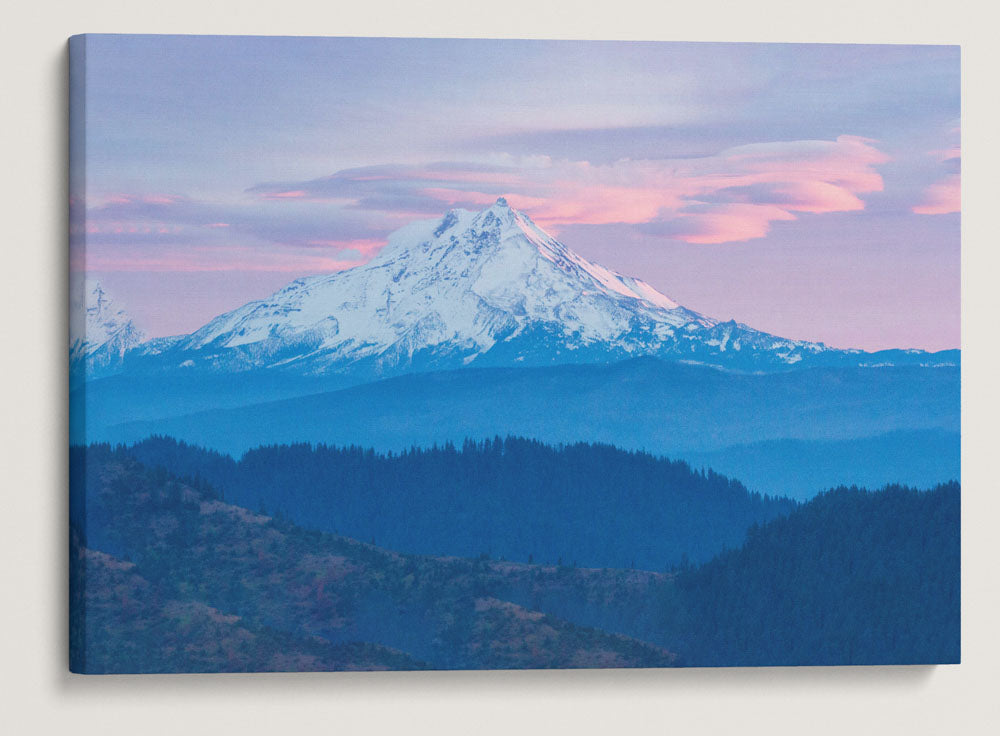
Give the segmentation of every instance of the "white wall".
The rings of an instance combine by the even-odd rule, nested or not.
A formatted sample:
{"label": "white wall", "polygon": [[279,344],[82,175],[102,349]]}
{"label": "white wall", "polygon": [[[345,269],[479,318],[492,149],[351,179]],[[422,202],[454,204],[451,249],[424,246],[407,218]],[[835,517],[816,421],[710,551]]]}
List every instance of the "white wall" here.
{"label": "white wall", "polygon": [[[376,733],[462,731],[472,733],[580,733],[678,730],[682,733],[977,733],[999,728],[997,525],[1000,521],[995,462],[997,391],[998,243],[996,221],[998,186],[998,19],[986,2],[785,1],[608,2],[546,3],[542,0],[398,2],[362,0],[340,8],[334,0],[162,0],[154,3],[101,0],[40,0],[5,6],[1,95],[4,157],[0,169],[3,264],[0,268],[2,375],[0,555],[0,722],[7,733],[261,733],[303,730]],[[618,39],[961,43],[964,48],[964,418],[964,665],[938,668],[889,668],[207,676],[80,678],[66,674],[65,290],[65,38],[79,32],[231,33],[309,35],[479,36]]]}

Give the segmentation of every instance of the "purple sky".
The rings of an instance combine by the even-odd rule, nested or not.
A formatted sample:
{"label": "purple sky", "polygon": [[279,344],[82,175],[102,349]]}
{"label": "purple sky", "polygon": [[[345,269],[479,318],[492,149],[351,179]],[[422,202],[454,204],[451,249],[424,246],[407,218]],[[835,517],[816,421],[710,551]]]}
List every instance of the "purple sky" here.
{"label": "purple sky", "polygon": [[[151,336],[191,331],[221,312],[268,294],[297,276],[355,266],[376,253],[388,232],[413,219],[440,215],[453,206],[481,209],[501,194],[582,255],[643,279],[690,308],[793,338],[816,339],[838,347],[959,347],[959,50],[955,47],[140,36],[88,36],[86,42],[86,116],[72,132],[85,136],[86,166],[74,161],[71,263],[101,280]],[[71,80],[78,106],[82,74]]]}

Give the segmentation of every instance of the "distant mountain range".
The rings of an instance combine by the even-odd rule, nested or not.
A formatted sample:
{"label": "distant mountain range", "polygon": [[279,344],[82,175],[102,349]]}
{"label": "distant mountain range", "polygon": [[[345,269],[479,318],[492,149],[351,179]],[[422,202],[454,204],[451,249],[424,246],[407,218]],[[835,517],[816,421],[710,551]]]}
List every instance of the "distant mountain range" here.
{"label": "distant mountain range", "polygon": [[[570,365],[533,368],[475,368],[412,374],[338,390],[226,408],[212,407],[191,412],[169,402],[184,399],[184,406],[199,406],[200,393],[188,398],[182,386],[155,400],[143,398],[148,387],[134,380],[111,379],[93,384],[85,393],[90,440],[135,441],[152,434],[165,434],[236,454],[261,444],[296,441],[356,444],[388,450],[512,434],[554,442],[595,441],[675,456],[770,440],[845,440],[905,430],[960,431],[959,370],[955,368],[818,368],[759,375],[738,374],[711,368],[642,358],[610,364]],[[247,394],[260,393],[250,385]]]}
{"label": "distant mountain range", "polygon": [[960,477],[960,370],[946,367],[816,368],[765,374],[739,374],[708,367],[640,358],[620,363],[519,368],[474,368],[413,374],[325,392],[321,383],[258,383],[259,373],[185,381],[119,376],[93,382],[72,395],[82,408],[72,413],[74,441],[137,442],[153,434],[167,435],[239,456],[253,447],[275,443],[306,442],[371,447],[385,452],[514,434],[553,443],[598,442],[684,460],[736,476],[753,490],[807,499],[824,488],[853,483],[869,486],[901,481],[922,487]]}
{"label": "distant mountain range", "polygon": [[[957,364],[959,351],[932,353],[904,349],[876,352],[832,349],[820,343],[778,337],[733,321],[722,322],[685,308],[645,282],[592,263],[562,244],[501,198],[480,213],[456,209],[441,218],[415,222],[393,233],[373,261],[349,270],[296,280],[266,299],[252,302],[219,316],[191,334],[143,342],[122,313],[87,329],[90,379],[123,371],[225,373],[265,370],[304,376],[344,375],[362,381],[416,371],[478,366],[513,366],[616,361],[641,356],[706,364],[741,371],[776,371],[805,366],[910,365]],[[106,345],[105,355],[97,356],[97,347]],[[97,302],[108,303],[102,290]]]}
{"label": "distant mountain range", "polygon": [[926,488],[948,480],[958,480],[961,476],[961,437],[956,424],[952,429],[923,429],[901,430],[847,439],[830,440],[776,439],[731,446],[708,452],[683,452],[678,456],[696,467],[705,467],[728,476],[738,478],[750,490],[782,495],[801,500],[812,498],[817,492],[839,485],[875,488],[894,483],[920,488]]}

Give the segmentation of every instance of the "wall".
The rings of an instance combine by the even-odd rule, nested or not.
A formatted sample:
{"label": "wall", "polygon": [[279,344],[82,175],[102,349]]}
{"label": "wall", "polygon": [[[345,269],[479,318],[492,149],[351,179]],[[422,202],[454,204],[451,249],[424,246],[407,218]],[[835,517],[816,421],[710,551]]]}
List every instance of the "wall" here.
{"label": "wall", "polygon": [[[975,733],[998,725],[997,551],[992,521],[1000,517],[994,475],[988,465],[997,409],[995,328],[998,261],[992,201],[997,181],[996,17],[990,17],[987,3],[939,2],[919,3],[846,0],[821,4],[769,0],[742,4],[703,0],[690,4],[581,2],[560,4],[523,0],[478,3],[437,1],[427,4],[371,0],[344,8],[323,0],[283,0],[279,3],[185,0],[153,3],[40,1],[8,7],[2,69],[4,248],[2,362],[4,482],[0,533],[3,604],[0,608],[3,719],[9,733],[259,733],[300,729],[374,733],[459,731],[476,733],[653,731],[770,733]],[[445,673],[419,674],[199,676],[85,679],[66,674],[65,325],[65,38],[85,31],[349,35],[497,36],[629,39],[961,43],[964,47],[964,459],[964,664],[955,667],[735,670]]]}

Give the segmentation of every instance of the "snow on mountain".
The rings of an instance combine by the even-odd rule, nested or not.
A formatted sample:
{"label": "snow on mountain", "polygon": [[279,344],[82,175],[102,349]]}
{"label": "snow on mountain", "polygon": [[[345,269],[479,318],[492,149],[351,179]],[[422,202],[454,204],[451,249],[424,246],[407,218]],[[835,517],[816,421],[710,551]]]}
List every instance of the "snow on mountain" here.
{"label": "snow on mountain", "polygon": [[[515,340],[530,328],[547,327],[570,348],[615,341],[624,353],[639,352],[649,342],[659,343],[687,323],[710,324],[641,281],[623,276],[583,259],[537,227],[526,215],[515,211],[502,199],[479,214],[455,209],[441,219],[414,223],[394,233],[376,259],[363,266],[338,273],[295,281],[266,300],[251,303],[215,319],[174,346],[183,350],[221,350],[239,348],[253,364],[307,364],[311,372],[347,362],[371,359],[384,367],[409,365],[423,351],[439,349],[467,364],[491,350],[498,342]],[[299,346],[292,356],[283,354],[289,346]],[[639,324],[646,327],[645,334],[635,335]]]}
{"label": "snow on mountain", "polygon": [[115,303],[99,282],[87,280],[82,285],[82,291],[75,294],[71,320],[70,366],[74,370],[84,366],[89,371],[116,367],[120,364],[125,353],[145,342],[145,335],[135,324],[127,312]]}
{"label": "snow on mountain", "polygon": [[550,236],[501,198],[480,213],[457,209],[438,219],[414,222],[394,232],[374,260],[349,270],[297,280],[270,296],[219,316],[189,335],[151,341],[137,351],[137,363],[162,369],[238,371],[266,368],[306,375],[345,374],[376,378],[413,370],[448,369],[469,365],[534,365],[607,361],[647,355],[745,370],[776,370],[815,360],[819,356],[853,360],[847,352],[831,350],[819,343],[783,339],[734,322],[720,322],[687,309],[646,283],[592,263]]}

